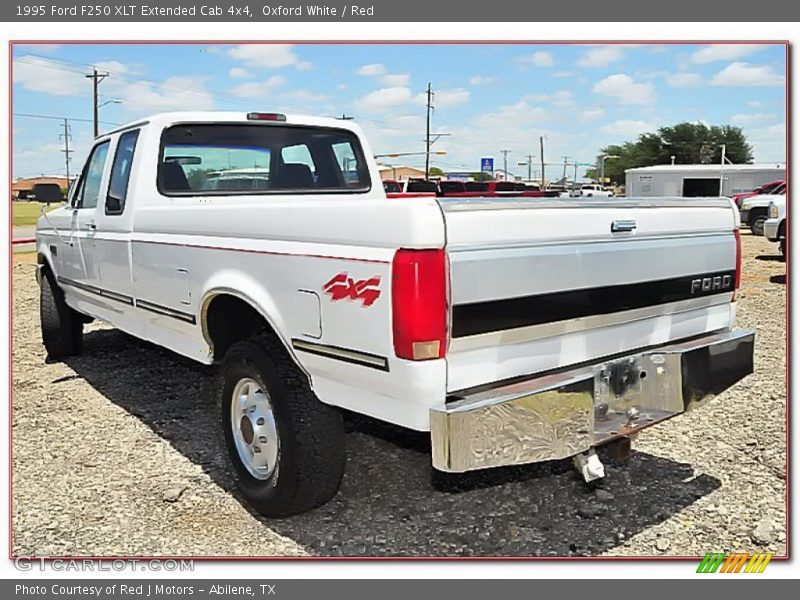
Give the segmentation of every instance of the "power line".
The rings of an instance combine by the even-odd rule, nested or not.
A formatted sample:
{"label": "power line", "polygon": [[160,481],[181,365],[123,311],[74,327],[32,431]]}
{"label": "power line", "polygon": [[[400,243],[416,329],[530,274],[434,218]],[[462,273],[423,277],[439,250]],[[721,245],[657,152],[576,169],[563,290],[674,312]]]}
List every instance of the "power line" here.
{"label": "power line", "polygon": [[[12,115],[18,117],[48,119],[61,121],[66,118],[70,121],[90,123],[94,123],[92,119],[73,117],[68,117],[52,115],[47,115],[28,113],[18,113],[16,112]],[[99,121],[100,123],[110,125],[120,126],[120,123],[104,121]]]}

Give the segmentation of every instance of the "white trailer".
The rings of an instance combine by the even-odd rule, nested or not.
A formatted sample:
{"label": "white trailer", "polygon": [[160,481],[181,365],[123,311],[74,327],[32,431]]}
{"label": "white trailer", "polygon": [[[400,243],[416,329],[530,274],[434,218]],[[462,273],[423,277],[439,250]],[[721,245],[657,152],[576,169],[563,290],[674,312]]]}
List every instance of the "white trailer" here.
{"label": "white trailer", "polygon": [[786,179],[786,163],[770,163],[768,164],[742,164],[722,166],[718,164],[696,165],[659,165],[635,168],[626,170],[626,195],[630,197],[692,197],[731,196],[737,193],[750,191],[761,185],[772,181]]}

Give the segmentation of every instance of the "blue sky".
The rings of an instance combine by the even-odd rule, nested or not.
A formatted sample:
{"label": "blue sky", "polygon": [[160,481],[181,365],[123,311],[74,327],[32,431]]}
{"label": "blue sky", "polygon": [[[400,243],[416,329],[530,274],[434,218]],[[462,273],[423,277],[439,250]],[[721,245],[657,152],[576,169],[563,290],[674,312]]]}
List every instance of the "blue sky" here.
{"label": "blue sky", "polygon": [[[785,162],[785,49],[783,45],[292,45],[16,45],[14,49],[14,177],[64,173],[60,121],[30,117],[20,113],[71,119],[74,149],[73,172],[80,167],[91,140],[91,82],[83,76],[94,65],[111,75],[100,84],[101,102],[121,98],[122,102],[101,107],[102,130],[157,112],[182,109],[269,110],[331,116],[350,114],[365,129],[375,154],[424,150],[425,114],[424,90],[430,80],[435,93],[432,131],[450,133],[433,146],[448,155],[433,157],[433,163],[447,170],[478,170],[481,156],[494,156],[496,167],[502,163],[501,149],[509,149],[509,171],[525,176],[528,168],[517,166],[529,153],[539,157],[539,136],[544,134],[548,177],[559,178],[565,154],[569,161],[593,162],[600,147],[634,138],[640,133],[682,121],[741,125],[754,147],[756,162]],[[423,158],[392,159],[395,164],[421,165]]]}

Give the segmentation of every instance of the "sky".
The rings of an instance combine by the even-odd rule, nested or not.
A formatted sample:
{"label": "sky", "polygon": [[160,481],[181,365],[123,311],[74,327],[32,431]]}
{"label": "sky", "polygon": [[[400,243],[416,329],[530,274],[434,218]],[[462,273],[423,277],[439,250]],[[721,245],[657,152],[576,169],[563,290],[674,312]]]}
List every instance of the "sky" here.
{"label": "sky", "polygon": [[[527,155],[534,155],[534,176],[539,176],[539,136],[544,136],[547,178],[561,178],[563,162],[595,163],[600,147],[635,139],[639,134],[684,121],[741,126],[753,146],[755,162],[785,162],[785,85],[786,52],[784,45],[497,45],[407,45],[392,44],[294,45],[280,44],[222,45],[195,44],[163,45],[80,44],[70,45],[15,44],[13,56],[13,178],[65,173],[62,118],[70,119],[73,173],[80,169],[92,139],[91,80],[84,77],[94,66],[110,75],[99,84],[101,132],[157,112],[177,110],[214,110],[271,111],[328,116],[350,116],[363,127],[375,154],[424,151],[426,88],[430,81],[434,94],[431,132],[449,134],[438,139],[431,149],[447,154],[432,156],[432,164],[448,171],[479,171],[481,157],[495,157],[495,168],[501,168],[505,149],[510,173],[527,177]],[[381,160],[385,164],[423,166],[423,155]]]}

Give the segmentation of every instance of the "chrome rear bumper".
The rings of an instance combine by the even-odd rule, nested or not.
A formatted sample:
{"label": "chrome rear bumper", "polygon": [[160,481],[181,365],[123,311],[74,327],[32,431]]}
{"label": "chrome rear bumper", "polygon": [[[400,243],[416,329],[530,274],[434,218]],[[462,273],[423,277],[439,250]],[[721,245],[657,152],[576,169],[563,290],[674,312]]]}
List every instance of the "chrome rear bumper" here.
{"label": "chrome rear bumper", "polygon": [[726,331],[617,358],[598,364],[536,378],[462,396],[440,408],[431,409],[432,466],[441,471],[454,472],[567,458],[622,436],[627,436],[686,411],[703,400],[723,391],[753,371],[754,332],[745,330]]}

